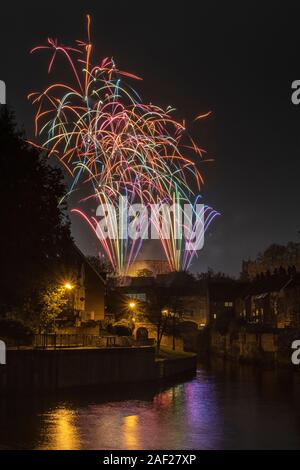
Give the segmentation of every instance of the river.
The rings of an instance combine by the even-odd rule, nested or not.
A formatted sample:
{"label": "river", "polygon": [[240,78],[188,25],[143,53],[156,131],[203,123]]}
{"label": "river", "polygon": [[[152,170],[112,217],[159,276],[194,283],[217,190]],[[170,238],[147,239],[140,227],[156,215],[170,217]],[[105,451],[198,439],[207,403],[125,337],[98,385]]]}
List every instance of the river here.
{"label": "river", "polygon": [[300,449],[300,374],[287,371],[261,370],[254,367],[237,365],[220,361],[211,364],[199,365],[196,376],[183,381],[162,386],[151,385],[105,388],[89,391],[64,393],[54,397],[1,397],[0,414],[0,447],[12,449],[229,449]]}

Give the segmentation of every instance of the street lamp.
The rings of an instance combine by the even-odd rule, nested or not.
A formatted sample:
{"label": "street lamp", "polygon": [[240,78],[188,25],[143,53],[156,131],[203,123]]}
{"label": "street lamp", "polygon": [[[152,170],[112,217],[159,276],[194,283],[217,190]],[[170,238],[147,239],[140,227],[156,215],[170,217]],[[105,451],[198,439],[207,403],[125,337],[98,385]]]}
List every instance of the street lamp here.
{"label": "street lamp", "polygon": [[76,285],[69,281],[66,281],[63,286],[65,290],[69,292],[68,295],[68,305],[70,310],[73,314],[74,317],[75,315],[75,298],[74,293],[71,293],[72,290],[75,289]]}
{"label": "street lamp", "polygon": [[72,290],[74,287],[70,282],[66,282],[64,285],[64,287],[68,290]]}
{"label": "street lamp", "polygon": [[134,310],[136,306],[136,302],[132,301],[130,301],[129,304],[129,309],[130,309],[132,313],[131,315],[131,319],[134,323],[135,322],[134,311]]}

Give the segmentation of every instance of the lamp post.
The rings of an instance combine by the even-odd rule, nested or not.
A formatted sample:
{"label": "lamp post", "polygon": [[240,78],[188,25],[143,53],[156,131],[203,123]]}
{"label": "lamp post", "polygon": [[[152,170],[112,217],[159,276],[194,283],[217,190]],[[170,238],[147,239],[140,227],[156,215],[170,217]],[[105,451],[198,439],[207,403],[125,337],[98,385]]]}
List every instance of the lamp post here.
{"label": "lamp post", "polygon": [[[69,292],[69,302],[71,298],[71,296],[70,295],[72,290],[75,288],[75,285],[71,283],[73,282],[67,281],[64,284],[64,286],[65,290]],[[70,301],[72,311],[74,316],[74,297],[72,297],[72,304]]]}
{"label": "lamp post", "polygon": [[64,285],[65,289],[70,291],[71,290],[74,288],[73,284],[69,282],[66,282]]}
{"label": "lamp post", "polygon": [[135,320],[134,315],[134,310],[136,306],[136,303],[134,301],[130,301],[129,303],[129,307],[132,313],[132,317],[131,318],[133,322]]}

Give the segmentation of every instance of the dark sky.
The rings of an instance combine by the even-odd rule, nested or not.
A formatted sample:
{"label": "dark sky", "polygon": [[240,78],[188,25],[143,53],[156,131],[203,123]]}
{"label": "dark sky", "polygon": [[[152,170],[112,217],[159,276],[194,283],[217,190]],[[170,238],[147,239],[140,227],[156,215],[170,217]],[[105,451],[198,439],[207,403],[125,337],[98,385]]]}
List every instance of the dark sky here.
{"label": "dark sky", "polygon": [[[143,77],[144,81],[137,84],[144,99],[163,106],[173,104],[178,110],[178,116],[191,120],[200,113],[212,110],[213,114],[208,120],[192,126],[193,134],[215,162],[201,165],[205,180],[204,201],[222,213],[211,227],[194,269],[202,271],[208,267],[233,274],[239,274],[242,259],[253,257],[272,243],[285,243],[291,240],[298,241],[299,220],[300,128],[300,108],[291,103],[291,82],[300,78],[300,2],[197,1],[171,2],[161,0],[148,2],[60,1],[43,2],[30,0],[25,2],[1,2],[0,57],[0,78],[6,82],[8,101],[14,106],[19,123],[25,126],[28,133],[32,132],[33,109],[26,99],[27,92],[41,90],[46,82],[46,56],[28,55],[31,47],[44,43],[48,36],[56,37],[64,44],[72,43],[76,39],[85,39],[85,13],[91,13],[93,38],[99,58],[112,55],[120,67]],[[84,252],[92,252],[96,243],[78,220],[73,221],[73,233]]]}

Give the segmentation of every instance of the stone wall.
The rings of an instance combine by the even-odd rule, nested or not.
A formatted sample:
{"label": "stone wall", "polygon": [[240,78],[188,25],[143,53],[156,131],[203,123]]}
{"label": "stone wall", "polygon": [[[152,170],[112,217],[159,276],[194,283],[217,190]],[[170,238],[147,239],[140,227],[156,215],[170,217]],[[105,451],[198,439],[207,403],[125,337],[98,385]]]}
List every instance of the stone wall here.
{"label": "stone wall", "polygon": [[90,327],[83,327],[85,326],[77,327],[76,326],[60,327],[56,328],[56,333],[59,334],[80,335],[100,335],[101,331],[100,326],[98,323],[97,325]]}
{"label": "stone wall", "polygon": [[[161,341],[161,346],[162,348],[173,349],[173,337],[169,335],[163,335]],[[175,340],[175,350],[178,351],[184,351],[184,346],[183,339],[179,337],[176,337]]]}
{"label": "stone wall", "polygon": [[210,350],[213,354],[233,360],[255,363],[260,363],[286,365],[291,365],[291,357],[292,353],[291,346],[293,340],[300,336],[296,331],[288,331],[274,330],[273,332],[265,333],[257,333],[249,331],[241,331],[234,333],[221,334],[219,331],[210,331]]}
{"label": "stone wall", "polygon": [[146,347],[82,348],[51,350],[28,349],[24,350],[8,350],[6,364],[0,366],[0,392],[18,392],[23,394],[32,393],[32,391],[49,392],[57,389],[110,384],[135,383],[163,379],[177,376],[185,372],[194,372],[196,368],[196,355],[190,355],[168,358],[157,361],[155,357],[155,348],[146,346]]}
{"label": "stone wall", "polygon": [[151,380],[156,378],[155,355],[155,349],[150,347],[140,348],[129,347],[127,348],[106,348],[47,350],[7,350],[7,364],[0,367],[0,389],[18,390],[25,394],[27,390],[45,390],[49,391],[54,389],[81,386],[90,386],[99,384],[118,383],[132,383],[145,380]]}
{"label": "stone wall", "polygon": [[173,378],[181,375],[187,372],[192,372],[196,371],[197,365],[197,356],[195,355],[188,356],[180,358],[164,360],[163,375],[164,378]]}

